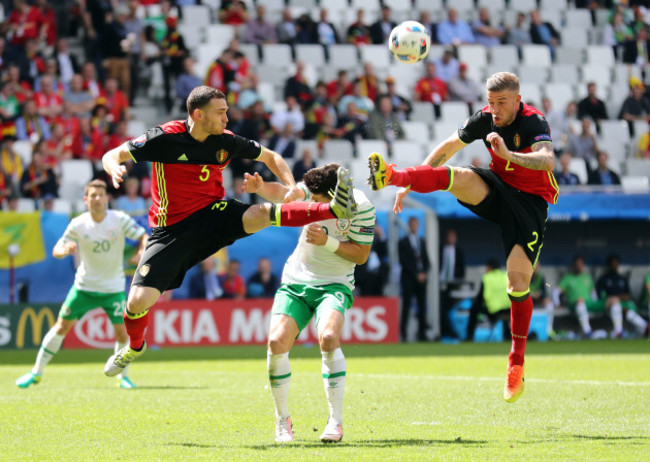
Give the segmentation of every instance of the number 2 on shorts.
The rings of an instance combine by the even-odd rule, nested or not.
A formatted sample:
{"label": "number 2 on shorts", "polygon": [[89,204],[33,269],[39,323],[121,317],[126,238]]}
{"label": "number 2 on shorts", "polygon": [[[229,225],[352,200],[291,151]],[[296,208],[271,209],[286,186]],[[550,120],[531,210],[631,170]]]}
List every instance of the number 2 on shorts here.
{"label": "number 2 on shorts", "polygon": [[534,252],[534,245],[538,242],[539,238],[539,234],[535,231],[533,231],[532,234],[534,238],[533,240],[528,243],[527,244],[527,245],[531,252]]}

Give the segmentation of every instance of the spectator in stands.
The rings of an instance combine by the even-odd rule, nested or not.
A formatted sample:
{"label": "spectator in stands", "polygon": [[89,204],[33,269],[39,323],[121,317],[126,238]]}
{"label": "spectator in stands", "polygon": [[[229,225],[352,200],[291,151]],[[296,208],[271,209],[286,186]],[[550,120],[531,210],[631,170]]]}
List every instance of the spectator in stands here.
{"label": "spectator in stands", "polygon": [[447,83],[451,101],[463,101],[468,104],[470,113],[474,113],[474,106],[482,101],[483,92],[479,85],[472,79],[468,75],[468,67],[466,63],[460,63],[459,68],[459,75],[453,78]]}
{"label": "spectator in stands", "polygon": [[578,255],[573,258],[573,265],[571,271],[563,276],[558,285],[558,289],[560,294],[564,295],[565,303],[575,314],[581,327],[583,334],[586,338],[590,338],[592,332],[589,320],[589,311],[595,311],[595,307],[594,300],[596,299],[595,286],[592,277],[585,269],[584,264],[584,259]]}
{"label": "spectator in stands", "polygon": [[330,125],[334,128],[336,117],[336,110],[335,106],[331,104],[327,95],[327,85],[322,81],[318,81],[315,88],[315,92],[314,101],[308,110],[305,114],[306,125],[303,137],[306,139],[316,139],[324,122],[325,116],[327,112],[333,118]]}
{"label": "spectator in stands", "polygon": [[44,77],[49,77],[48,81],[51,92],[62,96],[68,86],[63,82],[59,76],[58,63],[55,58],[48,58],[45,62],[45,71],[41,74],[40,74],[35,83],[34,88],[35,92],[43,92],[43,86],[42,81]]}
{"label": "spectator in stands", "polygon": [[135,98],[140,82],[140,74],[141,64],[144,64],[145,56],[143,48],[145,41],[144,29],[145,27],[143,20],[138,17],[138,9],[140,6],[140,0],[128,0],[128,14],[124,22],[124,26],[127,36],[129,45],[127,55],[128,53],[130,76],[130,92],[127,94],[129,105],[133,106]]}
{"label": "spectator in stands", "polygon": [[16,139],[15,135],[6,135],[0,142],[0,169],[8,176],[13,187],[13,194],[19,194],[19,186],[23,172],[23,160],[19,154],[13,149],[13,145]]}
{"label": "spectator in stands", "polygon": [[444,49],[442,56],[434,60],[436,66],[437,76],[447,84],[452,79],[458,76],[459,72],[459,61],[455,58],[453,47],[449,46]]}
{"label": "spectator in stands", "polygon": [[545,313],[547,316],[547,335],[552,338],[554,335],[553,325],[554,321],[554,314],[555,306],[548,293],[547,287],[551,287],[546,282],[545,278],[540,270],[541,266],[539,263],[535,267],[531,280],[530,287],[530,293],[534,306],[540,307],[544,308]]}
{"label": "spectator in stands", "polygon": [[366,132],[366,137],[370,139],[376,139],[385,141],[388,147],[388,151],[391,152],[394,141],[400,139],[405,139],[405,134],[397,115],[393,110],[391,99],[388,95],[381,95],[376,108],[370,115]]}
{"label": "spectator in stands", "polygon": [[526,15],[522,12],[517,13],[516,23],[513,25],[508,27],[507,32],[507,43],[517,47],[520,59],[522,55],[521,47],[532,42],[530,31],[530,28],[526,22]]}
{"label": "spectator in stands", "polygon": [[455,338],[457,335],[451,325],[449,316],[454,300],[452,296],[452,291],[458,289],[465,278],[466,269],[464,253],[462,249],[458,244],[458,237],[455,229],[448,229],[445,234],[444,242],[441,243],[439,252],[440,272],[440,314],[439,319],[441,331],[441,337]]}
{"label": "spectator in stands", "polygon": [[361,85],[361,95],[367,97],[374,103],[377,97],[377,84],[378,80],[375,73],[372,63],[366,62],[364,65],[364,69],[363,73],[359,78]]}
{"label": "spectator in stands", "polygon": [[429,328],[427,320],[427,275],[430,269],[430,262],[427,251],[426,240],[419,235],[420,221],[417,217],[411,216],[408,222],[408,235],[400,239],[398,245],[398,251],[401,268],[402,305],[401,310],[400,332],[402,341],[407,341],[408,327],[413,297],[416,297],[418,326],[417,341],[427,341],[426,333]]}
{"label": "spectator in stands", "polygon": [[361,45],[365,45],[370,43],[370,29],[368,25],[364,22],[364,9],[358,9],[356,21],[351,24],[348,29],[347,34],[347,42],[357,46]]}
{"label": "spectator in stands", "polygon": [[338,130],[338,136],[349,141],[355,145],[357,141],[361,139],[363,134],[368,117],[366,114],[361,112],[354,101],[350,100],[347,104],[347,111],[339,117],[337,126]]}
{"label": "spectator in stands", "polygon": [[246,294],[246,285],[244,280],[240,274],[240,261],[236,259],[231,259],[229,262],[225,273],[219,277],[219,281],[224,293],[222,297],[226,298],[243,299]]}
{"label": "spectator in stands", "polygon": [[189,299],[203,299],[211,301],[220,298],[224,295],[224,291],[220,285],[219,278],[216,273],[216,263],[214,257],[211,256],[202,261],[199,265],[199,271],[193,272],[189,279]]}
{"label": "spectator in stands", "polygon": [[74,74],[79,72],[80,68],[78,63],[76,57],[69,52],[68,41],[66,37],[59,37],[56,43],[56,48],[54,52],[53,57],[57,60],[60,78],[65,85],[69,85],[70,82]]}
{"label": "spectator in stands", "polygon": [[38,114],[44,117],[46,121],[50,121],[54,118],[61,114],[63,107],[63,99],[61,94],[53,91],[52,76],[47,74],[44,74],[41,79],[42,89],[34,94],[34,102],[37,108]]}
{"label": "spectator in stands", "polygon": [[297,182],[301,181],[304,174],[308,171],[317,166],[315,161],[313,159],[313,154],[310,148],[304,148],[301,154],[301,158],[297,160],[292,169],[292,173],[295,180]]}
{"label": "spectator in stands", "polygon": [[228,198],[236,199],[244,203],[256,203],[258,199],[256,195],[248,193],[243,185],[243,176],[233,176],[232,182],[232,186],[227,193]]}
{"label": "spectator in stands", "polygon": [[256,10],[257,15],[255,19],[248,21],[246,29],[246,42],[259,45],[271,43],[276,43],[277,39],[274,26],[266,19],[266,8],[263,4],[258,4]]}
{"label": "spectator in stands", "polygon": [[225,93],[228,93],[228,86],[234,79],[234,72],[232,69],[230,64],[234,57],[233,51],[229,49],[224,49],[219,57],[212,63],[208,69],[204,83]]}
{"label": "spectator in stands", "polygon": [[376,44],[385,45],[388,41],[389,36],[393,28],[397,25],[395,21],[392,20],[391,15],[391,11],[390,6],[384,5],[381,10],[381,18],[370,26],[370,31],[371,43]]}
{"label": "spectator in stands", "polygon": [[343,96],[347,95],[351,95],[353,91],[353,84],[348,78],[347,71],[344,69],[340,69],[337,74],[337,79],[330,82],[327,86],[328,97],[333,104],[337,104]]}
{"label": "spectator in stands", "polygon": [[531,26],[530,24],[530,34],[532,43],[537,44],[543,44],[548,46],[550,50],[552,60],[555,61],[555,51],[560,42],[560,35],[551,22],[543,22],[538,10],[532,10],[530,13]]}
{"label": "spectator in stands", "polygon": [[637,156],[641,158],[650,160],[650,129],[644,132],[639,139],[637,148],[638,146]]}
{"label": "spectator in stands", "polygon": [[138,178],[134,176],[129,176],[124,183],[124,194],[119,197],[116,203],[117,209],[122,211],[133,217],[146,216],[147,212],[147,205],[145,200],[139,195],[140,187],[140,182]]}
{"label": "spectator in stands", "polygon": [[333,23],[328,21],[328,10],[324,8],[321,8],[320,13],[319,20],[316,26],[316,30],[318,37],[318,42],[325,47],[326,54],[328,51],[328,47],[334,44],[340,43],[341,41],[338,35],[337,30]]}
{"label": "spectator in stands", "polygon": [[289,96],[294,97],[303,110],[309,107],[313,103],[314,97],[313,91],[309,85],[304,74],[305,68],[304,62],[300,60],[296,62],[296,71],[294,75],[286,80],[284,91],[284,96],[285,100]]}
{"label": "spectator in stands", "polygon": [[500,268],[499,260],[493,258],[487,261],[485,267],[485,272],[481,280],[481,286],[470,310],[466,341],[473,341],[478,315],[485,314],[492,325],[501,319],[503,328],[503,338],[507,340],[511,338],[510,320],[510,301],[508,297],[507,287],[508,283],[507,278],[507,273]]}
{"label": "spectator in stands", "polygon": [[559,159],[560,167],[554,174],[556,180],[559,185],[567,185],[572,186],[579,185],[580,183],[579,177],[574,173],[569,170],[572,156],[569,151],[565,151],[560,155]]}
{"label": "spectator in stands", "polygon": [[125,24],[129,11],[126,5],[121,4],[116,7],[115,13],[107,13],[107,24],[102,37],[102,55],[104,60],[107,76],[118,80],[121,88],[127,95],[130,94],[131,82],[131,75],[129,57],[129,51],[132,44],[137,38],[134,36],[128,36]]}
{"label": "spectator in stands", "polygon": [[440,104],[444,101],[450,100],[446,84],[437,76],[435,63],[431,62],[427,62],[426,67],[426,75],[417,82],[414,91],[414,101],[428,102],[433,103],[436,117],[439,117],[440,113]]}
{"label": "spectator in stands", "polygon": [[610,21],[604,27],[602,33],[602,44],[612,47],[614,53],[617,58],[620,58],[624,48],[627,49],[626,43],[630,42],[634,43],[634,32],[624,21],[623,15],[619,13],[615,13]]}
{"label": "spectator in stands", "polygon": [[423,25],[430,36],[431,44],[435,44],[439,43],[438,41],[437,24],[431,20],[431,12],[427,10],[421,10],[419,17],[418,22]]}
{"label": "spectator in stands", "polygon": [[365,120],[374,108],[374,102],[368,97],[363,95],[363,91],[364,87],[362,81],[359,79],[355,79],[353,86],[353,90],[351,95],[346,95],[341,98],[338,105],[338,111],[340,116],[346,113],[349,115],[349,103],[354,101],[356,110]]}
{"label": "spectator in stands", "polygon": [[491,24],[490,13],[488,9],[483,7],[479,9],[478,18],[473,22],[472,27],[474,38],[475,36],[476,43],[484,46],[488,48],[501,44],[506,35],[506,31],[500,26],[494,26]]}
{"label": "spectator in stands", "polygon": [[0,119],[2,122],[2,130],[3,134],[8,131],[12,131],[15,133],[14,119],[20,114],[20,106],[18,100],[15,95],[14,88],[9,82],[5,82],[0,85]]}
{"label": "spectator in stands", "polygon": [[574,157],[584,159],[588,171],[590,171],[592,162],[595,160],[598,152],[598,147],[596,137],[593,131],[593,122],[588,116],[581,119],[581,132],[578,134],[571,134],[568,138],[568,149],[572,152]]}
{"label": "spectator in stands", "polygon": [[309,14],[303,12],[296,21],[297,27],[297,43],[302,44],[310,44],[317,43],[318,37],[317,29],[316,28],[316,23],[312,19]]}
{"label": "spectator in stands", "polygon": [[26,0],[14,0],[14,7],[7,20],[7,33],[11,38],[12,54],[15,56],[24,50],[27,41],[31,39],[35,40],[44,35],[45,27],[41,27],[41,14],[36,7],[30,6]]}
{"label": "spectator in stands", "polygon": [[260,298],[258,297],[270,298],[274,297],[275,293],[279,286],[278,279],[276,275],[272,271],[272,264],[270,259],[266,257],[261,257],[258,261],[258,270],[248,278],[246,287],[247,297],[252,298]]}
{"label": "spectator in stands", "polygon": [[15,97],[20,104],[24,104],[24,102],[33,97],[32,85],[26,78],[22,78],[20,70],[18,66],[12,63],[8,68],[6,82],[12,87]]}
{"label": "spectator in stands", "polygon": [[287,123],[290,123],[293,129],[295,135],[299,136],[300,133],[304,130],[305,124],[304,116],[301,111],[296,99],[294,96],[287,96],[285,99],[285,108],[274,111],[270,119],[270,123],[272,130],[276,133],[281,133]]}
{"label": "spectator in stands", "polygon": [[83,78],[83,89],[87,91],[91,94],[94,99],[98,98],[104,94],[104,90],[101,83],[99,77],[98,79],[97,72],[95,66],[92,62],[85,62],[82,67],[81,74]]}
{"label": "spectator in stands", "polygon": [[66,133],[62,125],[54,125],[51,132],[51,137],[42,143],[42,148],[46,163],[53,168],[58,168],[61,162],[73,158],[73,139],[72,134]]}
{"label": "spectator in stands", "polygon": [[249,13],[245,2],[241,0],[222,0],[218,14],[219,22],[223,24],[238,26],[245,24],[249,19]]}
{"label": "spectator in stands", "polygon": [[246,112],[245,115],[244,123],[239,133],[242,136],[259,142],[268,137],[271,131],[271,127],[267,113],[265,111],[263,101],[260,99],[251,105]]}
{"label": "spectator in stands", "polygon": [[296,24],[293,19],[293,17],[290,8],[285,8],[282,13],[282,18],[276,26],[276,35],[278,43],[294,45],[296,42],[298,32]]}
{"label": "spectator in stands", "polygon": [[11,60],[10,52],[7,47],[7,42],[4,36],[0,36],[0,75],[4,75]]}
{"label": "spectator in stands", "polygon": [[[293,159],[295,154],[296,144],[296,135],[293,127],[291,123],[287,122],[280,133],[275,133],[270,139],[267,144],[268,148],[282,155],[286,159]],[[261,162],[260,164],[265,167]]]}
{"label": "spectator in stands", "polygon": [[57,125],[62,126],[64,133],[69,134],[72,140],[72,144],[71,148],[73,157],[78,158],[82,156],[83,152],[81,134],[80,122],[79,118],[70,111],[70,103],[64,101],[62,105],[62,111],[58,116],[53,119],[51,126],[53,131]]}
{"label": "spectator in stands", "polygon": [[471,43],[475,43],[475,38],[470,27],[466,21],[459,19],[457,10],[453,8],[448,8],[447,13],[448,19],[439,23],[437,29],[437,36],[439,44],[448,45],[452,45],[456,46],[462,44]]}
{"label": "spectator in stands", "polygon": [[237,105],[247,111],[253,104],[262,99],[262,97],[258,90],[259,78],[256,74],[251,72],[246,77],[242,79],[240,91],[237,100]]}
{"label": "spectator in stands", "polygon": [[597,307],[602,310],[608,309],[614,326],[613,336],[620,339],[623,335],[623,319],[631,323],[635,328],[638,334],[645,336],[648,334],[648,323],[637,312],[637,307],[631,297],[628,279],[619,272],[620,258],[616,255],[610,255],[607,259],[607,272],[600,277],[596,283],[596,291],[599,298],[597,303]]}
{"label": "spectator in stands", "polygon": [[7,199],[13,195],[13,190],[11,178],[2,168],[2,166],[0,163],[0,211],[2,211],[4,207],[5,199]]}
{"label": "spectator in stands", "polygon": [[19,140],[29,140],[34,144],[41,140],[46,140],[50,138],[51,134],[49,125],[43,116],[39,116],[36,104],[34,100],[28,100],[25,104],[22,116],[18,117],[16,120],[16,135]]}
{"label": "spectator in stands", "polygon": [[176,98],[180,100],[179,111],[184,112],[186,111],[186,101],[191,91],[196,87],[202,85],[202,79],[195,74],[194,67],[195,61],[190,55],[183,60],[183,72],[181,73],[176,81]]}
{"label": "spectator in stands", "polygon": [[[172,110],[173,102],[170,93],[173,79],[177,78],[183,71],[183,59],[190,54],[186,47],[183,36],[177,31],[177,19],[173,17],[168,17],[166,21],[167,27],[167,32],[165,37],[161,43],[165,107],[168,113]],[[226,88],[220,88],[215,86],[215,87],[225,92]],[[233,3],[238,3],[240,0],[233,0]]]}
{"label": "spectator in stands", "polygon": [[627,120],[631,136],[634,136],[634,121],[646,120],[650,122],[650,100],[644,95],[645,87],[638,78],[631,78],[630,80],[631,94],[624,100],[619,115],[619,119]]}
{"label": "spectator in stands", "polygon": [[642,74],[646,72],[648,64],[650,60],[650,42],[648,39],[648,32],[645,28],[641,28],[631,40],[627,41],[624,45],[623,57],[622,61],[627,64],[635,65],[640,67]]}
{"label": "spectator in stands", "polygon": [[388,281],[390,270],[388,251],[388,243],[383,228],[376,224],[374,238],[369,256],[365,264],[355,266],[355,286],[361,296],[383,296],[385,286]]}
{"label": "spectator in stands", "polygon": [[610,169],[608,165],[608,154],[604,151],[599,151],[597,155],[597,168],[589,174],[588,183],[590,185],[620,185],[621,183],[620,179],[617,173]]}
{"label": "spectator in stands", "polygon": [[393,106],[393,110],[397,115],[400,121],[406,121],[409,117],[412,110],[412,106],[409,100],[403,96],[397,93],[394,76],[387,77],[385,82],[386,84],[387,94],[390,98]]}
{"label": "spectator in stands", "polygon": [[113,78],[108,78],[105,83],[105,95],[100,100],[104,102],[110,115],[110,120],[113,124],[124,120],[127,121],[131,119],[129,108],[129,103],[126,94],[118,88],[118,81]]}
{"label": "spectator in stands", "polygon": [[609,119],[606,107],[604,102],[597,97],[597,88],[595,82],[588,82],[587,87],[587,96],[578,103],[578,110],[577,117],[582,120],[586,115],[596,122],[598,131],[599,129],[599,121]]}
{"label": "spectator in stands", "polygon": [[58,198],[58,186],[56,177],[52,168],[46,165],[45,158],[40,145],[36,145],[33,150],[31,163],[24,169],[20,184],[20,189],[23,197],[35,199],[40,199],[47,195],[52,195]]}

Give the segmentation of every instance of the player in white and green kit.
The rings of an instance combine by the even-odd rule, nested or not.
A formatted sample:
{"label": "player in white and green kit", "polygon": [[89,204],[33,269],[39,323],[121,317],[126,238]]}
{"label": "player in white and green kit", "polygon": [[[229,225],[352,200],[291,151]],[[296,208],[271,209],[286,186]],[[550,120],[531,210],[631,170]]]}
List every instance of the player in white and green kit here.
{"label": "player in white and green kit", "polygon": [[[89,210],[73,219],[51,252],[55,258],[61,258],[79,251],[80,264],[76,272],[74,283],[61,307],[57,321],[44,337],[33,370],[16,380],[16,385],[24,389],[40,382],[45,368],[50,360],[59,350],[65,336],[79,319],[87,312],[99,306],[104,310],[114,326],[116,339],[115,352],[126,345],[128,341],[122,314],[126,304],[123,259],[125,238],[139,241],[139,248],[132,260],[137,263],[144,248],[148,237],[144,229],[125,213],[120,211],[108,210],[108,197],[106,193],[106,183],[100,180],[93,180],[85,187],[84,202]],[[128,378],[126,368],[119,378],[119,386],[127,389],[136,387]]]}
{"label": "player in white and green kit", "polygon": [[[282,276],[282,283],[274,299],[268,342],[267,365],[272,393],[276,409],[275,438],[277,442],[293,442],[292,426],[288,406],[289,383],[291,376],[291,369],[288,355],[294,341],[315,315],[322,358],[322,375],[329,408],[329,417],[326,427],[320,437],[323,442],[339,442],[342,437],[342,413],[346,366],[345,358],[340,347],[340,337],[345,311],[352,306],[353,298],[355,264],[364,264],[368,257],[373,239],[375,222],[375,208],[361,191],[354,189],[354,199],[358,206],[356,215],[351,219],[331,219],[318,222],[303,228],[297,247],[287,261]],[[330,164],[308,171],[299,186],[305,194],[304,200],[322,203],[330,202],[337,179],[338,164]],[[247,191],[256,193],[268,200],[281,202],[288,188],[278,183],[264,183],[259,175],[252,176],[247,174],[244,183]]]}

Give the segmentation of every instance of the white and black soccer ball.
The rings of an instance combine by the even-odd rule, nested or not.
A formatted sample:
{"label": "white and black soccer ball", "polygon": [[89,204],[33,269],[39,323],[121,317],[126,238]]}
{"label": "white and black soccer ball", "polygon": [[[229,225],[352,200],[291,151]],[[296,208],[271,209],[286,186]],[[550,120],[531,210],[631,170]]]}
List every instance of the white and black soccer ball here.
{"label": "white and black soccer ball", "polygon": [[389,39],[389,48],[394,57],[399,61],[404,63],[413,64],[425,59],[429,52],[431,40],[426,28],[418,22],[414,21],[405,21],[395,27],[391,32]]}

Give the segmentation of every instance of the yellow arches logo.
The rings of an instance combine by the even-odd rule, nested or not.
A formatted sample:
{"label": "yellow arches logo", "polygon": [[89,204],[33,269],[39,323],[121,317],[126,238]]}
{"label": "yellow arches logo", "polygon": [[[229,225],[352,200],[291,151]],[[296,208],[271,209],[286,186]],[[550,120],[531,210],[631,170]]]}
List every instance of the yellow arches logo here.
{"label": "yellow arches logo", "polygon": [[16,336],[16,348],[23,348],[25,344],[25,333],[28,319],[31,320],[32,336],[32,343],[37,346],[41,343],[43,331],[43,321],[47,318],[48,324],[45,329],[46,333],[55,323],[55,317],[49,307],[42,307],[38,313],[32,308],[28,308],[24,309],[20,316],[17,327]]}

